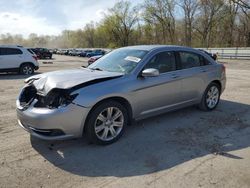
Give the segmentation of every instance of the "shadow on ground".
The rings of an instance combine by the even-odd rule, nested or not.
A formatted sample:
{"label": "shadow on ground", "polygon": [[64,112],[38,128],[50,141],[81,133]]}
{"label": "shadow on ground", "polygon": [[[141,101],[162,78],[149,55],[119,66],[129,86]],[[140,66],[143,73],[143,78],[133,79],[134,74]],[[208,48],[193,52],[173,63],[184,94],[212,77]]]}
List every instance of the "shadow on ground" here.
{"label": "shadow on ground", "polygon": [[196,158],[210,154],[219,155],[236,160],[243,159],[228,152],[232,151],[242,149],[250,146],[250,122],[247,115],[250,111],[250,106],[244,104],[222,100],[217,109],[211,112],[202,112],[193,107],[188,108],[141,121],[132,126],[128,127],[126,133],[118,142],[111,145],[105,146],[88,145],[84,139],[78,139],[65,141],[47,142],[31,137],[31,143],[34,149],[40,153],[44,158],[57,167],[74,174],[93,177],[106,176],[126,177],[131,176],[136,176],[155,172],[165,170]]}

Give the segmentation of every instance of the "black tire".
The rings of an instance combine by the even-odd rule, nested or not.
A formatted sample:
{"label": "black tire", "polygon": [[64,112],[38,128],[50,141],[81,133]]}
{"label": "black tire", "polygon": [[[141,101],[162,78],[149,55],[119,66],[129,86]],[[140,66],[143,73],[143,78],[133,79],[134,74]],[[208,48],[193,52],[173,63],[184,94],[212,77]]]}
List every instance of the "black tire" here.
{"label": "black tire", "polygon": [[[199,105],[199,108],[204,111],[209,111],[214,110],[217,106],[220,100],[220,93],[221,95],[220,91],[221,93],[220,89],[221,90],[220,86],[216,83],[213,82],[209,84],[204,93],[201,101]],[[209,99],[207,99],[209,94],[208,94],[211,88],[214,88],[212,87],[216,87],[218,91],[218,98],[214,105],[210,106],[209,105],[207,100]]]}
{"label": "black tire", "polygon": [[24,75],[32,75],[34,72],[34,66],[33,65],[29,63],[24,63],[26,64],[22,64],[19,70],[20,73]]}
{"label": "black tire", "polygon": [[[119,139],[122,135],[128,123],[128,114],[127,109],[118,102],[111,100],[110,100],[102,103],[97,106],[90,112],[89,116],[85,125],[85,130],[86,136],[89,142],[101,145],[105,145],[113,143]],[[118,131],[119,133],[113,138],[109,140],[103,140],[99,138],[95,130],[95,127],[98,120],[97,119],[99,115],[100,114],[105,111],[105,109],[109,108],[112,107],[116,109],[119,109],[123,116],[123,126],[122,126],[120,131]],[[107,133],[111,135],[111,131],[110,131]],[[101,129],[104,131],[102,133],[104,134],[105,129]],[[104,124],[105,127],[109,126],[105,124]],[[118,128],[117,130],[120,128],[116,127]]]}

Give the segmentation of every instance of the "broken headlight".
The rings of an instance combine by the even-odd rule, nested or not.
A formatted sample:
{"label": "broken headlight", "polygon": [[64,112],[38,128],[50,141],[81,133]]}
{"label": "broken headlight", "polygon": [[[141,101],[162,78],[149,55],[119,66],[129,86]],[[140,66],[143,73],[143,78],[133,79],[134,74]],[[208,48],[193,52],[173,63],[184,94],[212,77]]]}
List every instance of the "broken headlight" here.
{"label": "broken headlight", "polygon": [[66,106],[70,104],[77,96],[79,94],[71,94],[65,90],[57,89],[55,89],[51,91],[44,97],[40,97],[38,98],[38,102],[37,106],[42,106],[50,108],[56,108]]}

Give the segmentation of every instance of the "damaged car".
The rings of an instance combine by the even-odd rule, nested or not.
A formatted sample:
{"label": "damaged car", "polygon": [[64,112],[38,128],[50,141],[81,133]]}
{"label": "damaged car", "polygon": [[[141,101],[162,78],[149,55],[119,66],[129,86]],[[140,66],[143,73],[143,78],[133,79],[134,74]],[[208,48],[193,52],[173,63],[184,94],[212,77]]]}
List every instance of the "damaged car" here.
{"label": "damaged car", "polygon": [[115,142],[121,137],[125,130],[127,125],[134,120],[138,120],[188,106],[193,105],[197,105],[203,110],[209,111],[215,109],[219,102],[221,93],[225,90],[226,77],[224,65],[217,63],[208,55],[195,49],[178,46],[152,45],[145,46],[135,46],[120,48],[109,53],[86,68],[50,72],[33,76],[25,80],[26,84],[21,91],[16,101],[17,109],[17,114],[19,125],[34,136],[43,139],[54,140],[85,136],[90,142],[98,144],[109,144]]}

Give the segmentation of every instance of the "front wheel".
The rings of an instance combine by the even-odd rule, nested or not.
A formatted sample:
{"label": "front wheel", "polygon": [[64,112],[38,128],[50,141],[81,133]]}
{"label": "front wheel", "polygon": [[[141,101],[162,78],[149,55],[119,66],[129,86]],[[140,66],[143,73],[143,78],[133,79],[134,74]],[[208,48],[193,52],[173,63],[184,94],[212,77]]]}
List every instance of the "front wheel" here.
{"label": "front wheel", "polygon": [[103,145],[110,144],[118,140],[122,135],[126,126],[127,126],[128,122],[128,117],[126,108],[125,108],[119,103],[115,101],[107,101],[103,103],[102,103],[95,108],[91,113],[87,121],[86,127],[86,131],[87,137],[90,142]]}
{"label": "front wheel", "polygon": [[199,106],[200,108],[201,109],[206,111],[210,111],[214,109],[215,109],[219,102],[220,98],[220,87],[219,85],[215,83],[211,83],[207,88],[204,93],[201,101]]}

